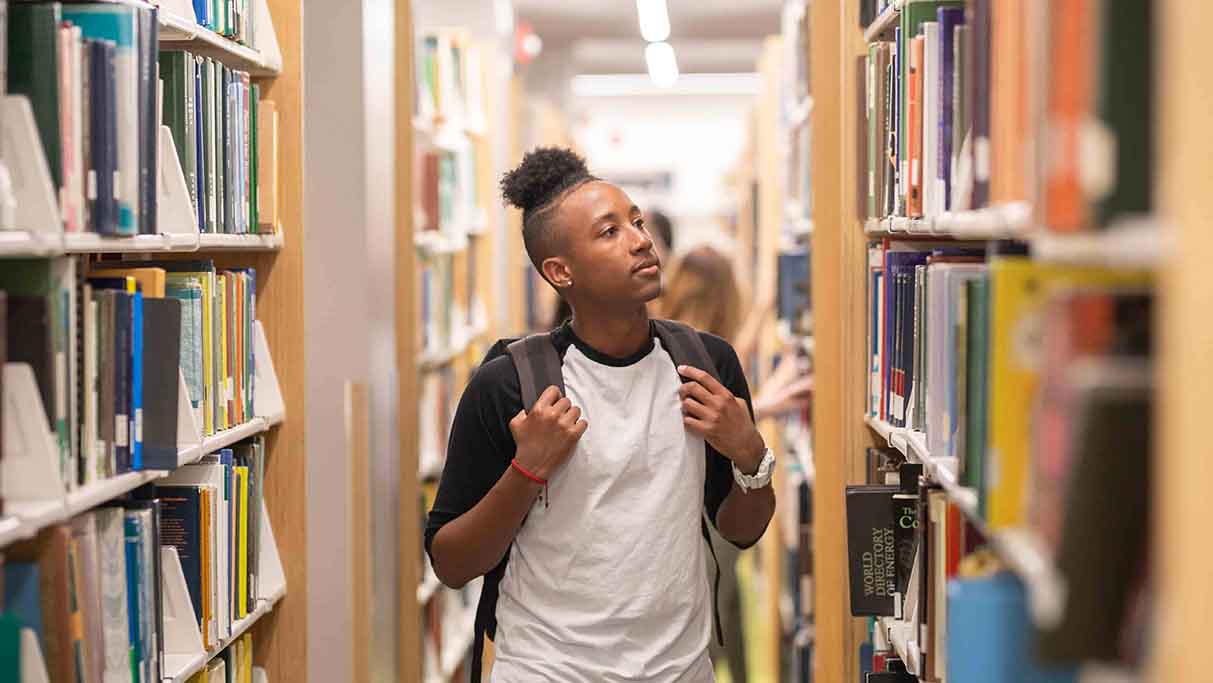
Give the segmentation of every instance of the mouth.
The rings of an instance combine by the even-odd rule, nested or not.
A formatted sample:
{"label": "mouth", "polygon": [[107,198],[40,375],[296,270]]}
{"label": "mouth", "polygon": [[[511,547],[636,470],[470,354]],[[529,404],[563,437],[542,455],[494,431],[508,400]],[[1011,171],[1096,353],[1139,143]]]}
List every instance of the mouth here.
{"label": "mouth", "polygon": [[634,273],[646,276],[654,276],[660,273],[660,263],[655,259],[647,260],[633,268],[633,273]]}

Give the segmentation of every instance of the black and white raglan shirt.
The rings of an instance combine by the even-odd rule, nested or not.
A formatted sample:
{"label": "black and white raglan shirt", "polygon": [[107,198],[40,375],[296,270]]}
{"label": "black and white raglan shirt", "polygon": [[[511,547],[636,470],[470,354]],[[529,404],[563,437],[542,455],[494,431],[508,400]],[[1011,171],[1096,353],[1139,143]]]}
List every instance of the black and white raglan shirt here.
{"label": "black and white raglan shirt", "polygon": [[[696,683],[714,680],[708,650],[712,629],[712,595],[705,567],[707,548],[700,527],[704,510],[712,522],[732,486],[731,462],[684,427],[678,390],[683,380],[654,332],[645,348],[626,358],[610,357],[586,345],[566,323],[551,335],[562,361],[567,398],[580,409],[589,426],[565,465],[549,479],[547,502],[535,502],[504,560],[489,576],[500,579],[492,681],[499,683],[550,681],[561,683],[630,681]],[[507,423],[522,409],[517,371],[500,341],[468,383],[454,417],[443,475],[424,533],[427,553],[438,529],[477,504],[506,472],[517,448]],[[751,396],[734,349],[720,337],[699,333],[725,387],[749,404]]]}

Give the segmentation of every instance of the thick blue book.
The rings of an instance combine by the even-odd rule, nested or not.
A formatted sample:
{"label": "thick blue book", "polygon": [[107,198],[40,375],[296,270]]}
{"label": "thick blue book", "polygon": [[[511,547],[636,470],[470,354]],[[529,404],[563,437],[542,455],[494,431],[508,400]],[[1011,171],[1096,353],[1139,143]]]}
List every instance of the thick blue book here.
{"label": "thick blue book", "polygon": [[161,544],[176,548],[196,617],[201,625],[203,612],[202,572],[203,572],[201,511],[201,498],[198,486],[156,486],[157,493],[161,502],[160,529]]}
{"label": "thick blue book", "polygon": [[195,13],[196,22],[199,26],[210,27],[211,23],[209,10],[210,4],[209,0],[193,0],[193,6]]}
{"label": "thick blue book", "polygon": [[989,577],[950,580],[947,595],[948,618],[947,679],[955,681],[981,681],[985,683],[1071,683],[1077,679],[1075,669],[1047,669],[1039,665],[1032,643],[1033,630],[1027,610],[1027,599],[1022,582],[1010,572],[1001,572]]}
{"label": "thick blue book", "polygon": [[10,562],[3,565],[3,596],[5,611],[19,618],[22,626],[33,630],[41,643],[44,635],[43,626],[40,587],[40,572],[37,562]]}

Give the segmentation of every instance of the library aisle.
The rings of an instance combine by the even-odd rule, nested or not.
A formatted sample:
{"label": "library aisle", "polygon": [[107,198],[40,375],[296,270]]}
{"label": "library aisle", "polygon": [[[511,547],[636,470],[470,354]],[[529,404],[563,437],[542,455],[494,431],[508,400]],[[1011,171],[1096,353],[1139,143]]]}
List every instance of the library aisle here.
{"label": "library aisle", "polygon": [[[0,0],[0,619],[0,681],[24,683],[466,682],[476,680],[716,680],[725,683],[1132,683],[1212,680],[1199,653],[1213,601],[1202,515],[1212,474],[1202,405],[1213,376],[1211,209],[1213,77],[1202,46],[1213,9],[1182,0],[644,0],[578,4],[556,0]],[[558,380],[571,405],[542,438],[565,438],[560,465],[533,460],[537,422],[566,409],[520,402]],[[709,335],[640,322],[641,297],[651,318],[681,321]],[[664,428],[677,380],[685,426]],[[548,331],[525,350],[499,343]],[[728,399],[747,388],[753,416]]]}

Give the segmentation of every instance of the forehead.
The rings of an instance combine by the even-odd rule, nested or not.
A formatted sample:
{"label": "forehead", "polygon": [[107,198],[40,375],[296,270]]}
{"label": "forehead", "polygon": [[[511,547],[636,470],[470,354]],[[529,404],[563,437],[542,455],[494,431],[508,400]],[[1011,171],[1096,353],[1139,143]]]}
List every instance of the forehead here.
{"label": "forehead", "polygon": [[564,200],[562,208],[570,219],[592,222],[610,213],[625,217],[633,210],[634,204],[626,192],[614,184],[603,181],[591,181],[578,188]]}

